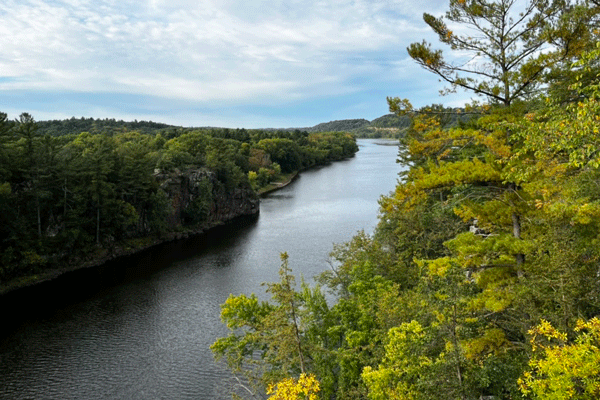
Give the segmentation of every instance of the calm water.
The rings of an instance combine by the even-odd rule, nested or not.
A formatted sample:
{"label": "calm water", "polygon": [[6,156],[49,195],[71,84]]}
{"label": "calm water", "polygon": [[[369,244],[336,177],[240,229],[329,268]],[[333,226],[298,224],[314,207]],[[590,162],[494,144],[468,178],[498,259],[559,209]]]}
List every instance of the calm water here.
{"label": "calm water", "polygon": [[75,272],[55,281],[0,297],[0,399],[229,399],[236,382],[222,365],[215,363],[209,348],[216,338],[228,334],[219,319],[219,307],[231,293],[262,293],[261,281],[278,281],[279,253],[287,250],[290,257],[290,265],[296,274],[303,274],[308,279],[328,268],[327,260],[333,244],[348,241],[359,229],[372,232],[377,222],[378,198],[394,189],[400,167],[395,162],[397,150],[395,146],[379,145],[377,141],[361,140],[359,153],[354,158],[304,173],[292,184],[262,200],[259,218],[242,219],[201,237],[160,246],[152,250],[97,269]]}

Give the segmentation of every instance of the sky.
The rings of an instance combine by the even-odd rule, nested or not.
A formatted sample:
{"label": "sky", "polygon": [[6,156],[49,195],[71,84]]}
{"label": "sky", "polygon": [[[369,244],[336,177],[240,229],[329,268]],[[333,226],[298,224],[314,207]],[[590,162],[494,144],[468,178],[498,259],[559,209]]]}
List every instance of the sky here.
{"label": "sky", "polygon": [[436,37],[422,19],[423,12],[441,16],[449,6],[446,0],[43,0],[1,0],[0,6],[0,110],[14,119],[26,111],[37,120],[87,117],[155,121],[181,126],[209,126],[235,128],[272,128],[307,127],[334,120],[362,118],[372,120],[388,113],[387,96],[407,98],[416,106],[438,103],[458,106],[468,101],[471,95],[463,93],[440,97],[439,92],[444,86],[435,76],[418,66],[407,54],[406,47],[411,43],[426,40],[437,44]]}

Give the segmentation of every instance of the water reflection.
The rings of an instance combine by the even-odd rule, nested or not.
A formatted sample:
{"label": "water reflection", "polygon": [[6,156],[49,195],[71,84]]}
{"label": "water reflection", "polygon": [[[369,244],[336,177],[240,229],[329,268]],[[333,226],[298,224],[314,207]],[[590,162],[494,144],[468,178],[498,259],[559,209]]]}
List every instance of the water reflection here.
{"label": "water reflection", "polygon": [[293,272],[310,278],[328,268],[327,259],[333,244],[346,241],[358,230],[372,231],[377,221],[377,199],[395,187],[399,166],[395,163],[396,147],[379,146],[373,141],[361,141],[361,150],[355,158],[304,173],[290,185],[262,200],[260,217],[237,220],[202,236],[163,245],[134,257],[128,257],[100,268],[71,273],[56,281],[0,297],[0,309],[4,321],[0,330],[0,398],[21,399],[31,398],[92,399],[228,399],[235,382],[223,366],[214,362],[209,347],[216,338],[227,333],[219,319],[219,307],[231,293],[262,293],[261,282],[278,280],[279,252],[288,251]]}

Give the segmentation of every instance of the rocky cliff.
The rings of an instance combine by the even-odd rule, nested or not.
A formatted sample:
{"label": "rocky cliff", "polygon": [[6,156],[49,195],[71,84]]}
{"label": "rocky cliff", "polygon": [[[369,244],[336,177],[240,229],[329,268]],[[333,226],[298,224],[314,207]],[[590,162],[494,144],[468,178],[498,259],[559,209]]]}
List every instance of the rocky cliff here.
{"label": "rocky cliff", "polygon": [[66,255],[51,267],[34,275],[24,276],[0,283],[0,294],[16,289],[53,279],[67,272],[79,269],[98,266],[116,258],[136,253],[161,243],[184,238],[203,233],[210,229],[239,217],[259,214],[259,198],[249,185],[232,188],[228,188],[218,180],[214,172],[204,168],[164,173],[157,172],[155,176],[166,197],[168,213],[163,230],[160,234],[144,234],[139,232],[128,239],[107,241],[102,247],[97,247],[83,255]]}
{"label": "rocky cliff", "polygon": [[177,170],[167,174],[157,174],[157,178],[163,191],[167,194],[171,205],[172,211],[168,218],[168,225],[171,230],[185,225],[193,229],[193,224],[205,229],[220,223],[228,221],[240,216],[259,213],[259,198],[249,186],[232,188],[228,190],[222,183],[218,181],[214,172],[204,168],[181,172]]}

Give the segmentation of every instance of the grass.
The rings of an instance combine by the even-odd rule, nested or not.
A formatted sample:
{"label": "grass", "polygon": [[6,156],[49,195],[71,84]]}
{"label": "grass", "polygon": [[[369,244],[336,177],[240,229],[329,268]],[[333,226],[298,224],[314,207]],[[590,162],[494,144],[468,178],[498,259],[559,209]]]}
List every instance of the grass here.
{"label": "grass", "polygon": [[278,176],[276,181],[272,182],[267,185],[263,187],[258,189],[257,192],[259,195],[263,195],[267,193],[271,192],[286,186],[297,176],[298,172],[297,171],[286,174],[281,174]]}

